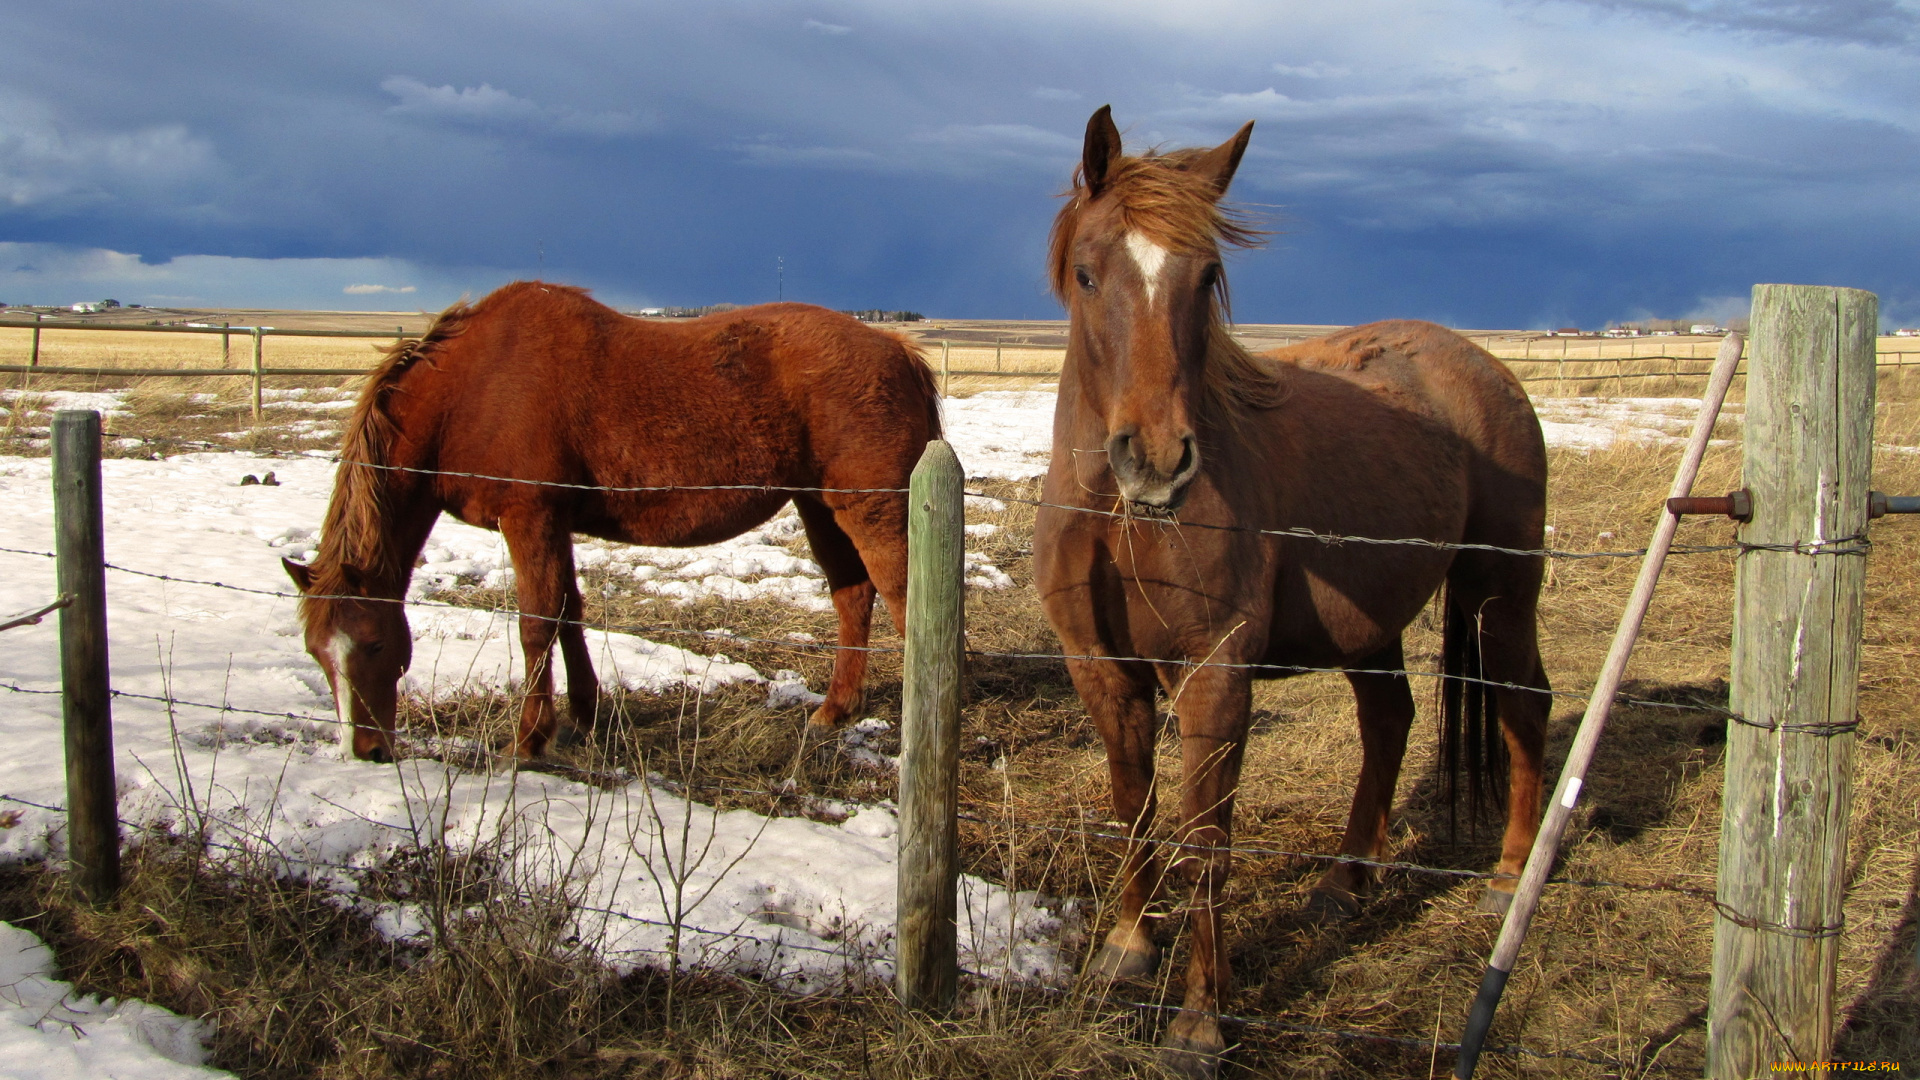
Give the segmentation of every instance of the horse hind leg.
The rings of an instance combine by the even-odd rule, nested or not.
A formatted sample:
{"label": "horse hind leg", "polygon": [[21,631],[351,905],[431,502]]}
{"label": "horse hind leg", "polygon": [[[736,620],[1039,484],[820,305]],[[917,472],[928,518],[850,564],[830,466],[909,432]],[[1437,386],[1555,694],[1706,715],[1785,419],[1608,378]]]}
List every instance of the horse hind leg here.
{"label": "horse hind leg", "polygon": [[859,706],[866,672],[876,587],[859,552],[830,509],[812,497],[802,495],[794,500],[815,557],[827,579],[838,620],[838,645],[825,701],[812,714],[808,723],[816,730],[829,732],[845,722]]}
{"label": "horse hind leg", "polygon": [[[1400,672],[1404,669],[1403,644],[1398,640],[1356,665],[1371,672],[1353,671],[1346,674],[1355,697],[1364,758],[1339,853],[1359,859],[1376,859],[1385,851],[1389,818],[1415,706],[1408,678],[1403,674],[1378,674],[1373,672]],[[1307,912],[1322,921],[1344,920],[1359,914],[1360,898],[1369,891],[1373,876],[1371,869],[1348,861],[1331,865],[1308,894]]]}
{"label": "horse hind leg", "polygon": [[[1496,553],[1463,552],[1449,581],[1448,636],[1472,634],[1471,649],[1450,643],[1447,651],[1478,658],[1477,669],[1459,673],[1497,685],[1486,687],[1487,721],[1498,716],[1507,766],[1506,820],[1496,877],[1479,903],[1483,911],[1506,912],[1539,829],[1543,799],[1545,731],[1551,705],[1550,686],[1538,648],[1537,617],[1539,578],[1538,563]],[[1484,754],[1469,744],[1463,753],[1470,763]],[[1482,722],[1482,738],[1491,736]]]}

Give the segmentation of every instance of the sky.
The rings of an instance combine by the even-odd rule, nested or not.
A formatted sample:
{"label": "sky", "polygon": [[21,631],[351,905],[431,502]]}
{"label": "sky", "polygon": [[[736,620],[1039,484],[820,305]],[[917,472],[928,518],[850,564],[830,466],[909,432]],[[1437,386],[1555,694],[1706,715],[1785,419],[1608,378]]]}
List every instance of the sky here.
{"label": "sky", "polygon": [[1250,118],[1256,129],[1229,198],[1264,220],[1270,242],[1228,260],[1236,318],[1248,322],[1348,323],[1404,316],[1475,328],[1597,327],[1614,320],[1737,316],[1754,282],[1846,285],[1878,292],[1884,325],[1920,325],[1920,0],[1343,0],[977,0],[745,2],[319,0],[296,5],[187,0],[138,5],[74,0],[12,7],[0,43],[0,301],[45,304],[108,298],[153,305],[428,311],[524,277],[581,284],[620,308],[791,299],[840,308],[898,308],[949,318],[1059,318],[1041,273],[1046,234],[1093,109],[1109,103],[1131,149],[1220,143]]}

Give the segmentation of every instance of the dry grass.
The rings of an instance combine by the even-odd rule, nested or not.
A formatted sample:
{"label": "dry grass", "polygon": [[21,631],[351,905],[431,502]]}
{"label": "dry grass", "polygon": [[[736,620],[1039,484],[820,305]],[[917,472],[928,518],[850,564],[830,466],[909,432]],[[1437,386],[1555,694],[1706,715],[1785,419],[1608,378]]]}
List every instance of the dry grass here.
{"label": "dry grass", "polygon": [[[897,1016],[882,987],[802,999],[731,978],[682,981],[669,1010],[663,975],[611,979],[575,951],[547,948],[552,919],[478,926],[429,955],[398,950],[297,884],[212,873],[176,845],[149,844],[135,860],[130,893],[105,916],[75,912],[45,874],[15,871],[5,913],[49,935],[82,988],[143,997],[220,1020],[219,1063],[250,1076],[1153,1076],[1147,1053],[1163,1016],[1120,1002],[1178,1000],[1182,918],[1169,913],[1161,938],[1176,945],[1158,985],[1043,992],[972,983],[962,1014],[939,1023]],[[1456,1039],[1499,923],[1474,909],[1480,886],[1422,875],[1389,873],[1359,918],[1337,927],[1310,924],[1299,907],[1319,868],[1294,856],[1245,855],[1237,861],[1229,901],[1236,1012],[1303,1025],[1425,1039]],[[1702,1072],[1712,909],[1677,892],[1556,886],[1548,892],[1494,1030],[1493,1042],[1612,1059],[1620,1068],[1502,1056],[1482,1059],[1482,1076],[1686,1076]],[[1915,971],[1920,793],[1920,633],[1909,616],[1920,599],[1920,541],[1910,521],[1878,522],[1869,578],[1840,999],[1848,1004],[1836,1057],[1920,1063],[1920,977]],[[981,658],[973,663],[962,769],[965,868],[1010,885],[1100,901],[1108,895],[1117,852],[1068,832],[1108,816],[1103,753],[1058,662]],[[1564,871],[1575,878],[1711,886],[1718,835],[1723,729],[1708,713],[1627,706],[1616,711],[1566,843]],[[687,751],[676,700],[609,694],[598,739],[557,755],[556,768],[662,764],[712,801],[786,813],[808,812],[807,796],[865,801],[891,794],[891,777],[851,763],[836,742],[802,739],[800,710],[768,711],[757,693],[736,690],[706,700],[697,765]],[[1316,675],[1261,685],[1236,820],[1240,845],[1320,853],[1336,847],[1359,760],[1350,694],[1339,677]],[[1641,699],[1725,705],[1733,561],[1713,554],[1674,557],[1651,610],[1627,689]],[[1678,456],[1671,448],[1627,444],[1607,451],[1554,451],[1550,511],[1559,548],[1632,548],[1650,532]],[[710,601],[684,607],[615,589],[588,575],[592,621],[738,634],[716,647],[763,670],[797,668],[818,688],[831,664],[826,652],[784,642],[797,632],[832,641],[832,617],[775,604]],[[1545,594],[1542,635],[1553,685],[1575,691],[1592,681],[1637,568],[1628,559],[1556,562]],[[1238,1031],[1240,1075],[1338,1078],[1445,1075],[1452,1061],[1429,1050],[1249,1025]],[[988,549],[1016,588],[969,594],[970,644],[988,652],[1058,651],[1032,593],[1029,507],[969,515],[1004,525]],[[1494,861],[1492,828],[1449,839],[1431,739],[1415,735],[1396,804],[1391,856],[1435,866],[1485,869]],[[499,737],[516,718],[511,700],[410,702],[414,730]],[[1883,380],[1878,442],[1920,444],[1920,398],[1905,373]],[[876,653],[867,714],[898,719],[898,657]],[[1920,492],[1920,455],[1884,452],[1876,460],[1876,488]],[[1738,447],[1711,451],[1698,491],[1737,487]],[[1439,638],[1430,614],[1409,631],[1409,667],[1432,669]],[[1571,701],[1553,711],[1548,766],[1557,770],[1579,712]],[[1680,541],[1712,544],[1730,537],[1728,523],[1689,518]],[[1166,738],[1160,764],[1170,784],[1179,772],[1177,737]],[[500,606],[511,597],[465,592],[462,602]],[[794,797],[753,795],[791,777]],[[1031,495],[1033,485],[996,484],[997,494]],[[876,645],[898,645],[883,615]]]}

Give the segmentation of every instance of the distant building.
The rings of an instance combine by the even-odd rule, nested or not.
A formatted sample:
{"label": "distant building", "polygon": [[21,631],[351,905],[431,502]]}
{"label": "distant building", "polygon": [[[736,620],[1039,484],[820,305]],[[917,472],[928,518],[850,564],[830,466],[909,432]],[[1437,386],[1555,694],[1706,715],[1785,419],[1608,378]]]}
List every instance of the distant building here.
{"label": "distant building", "polygon": [[1920,337],[1920,329],[1910,328],[1901,328],[1894,331],[1894,336],[1901,337]]}
{"label": "distant building", "polygon": [[1697,323],[1691,325],[1689,332],[1694,335],[1723,335],[1728,332],[1727,328],[1716,324]]}
{"label": "distant building", "polygon": [[71,310],[75,313],[96,313],[102,310],[102,305],[97,302],[84,302],[71,304]]}
{"label": "distant building", "polygon": [[649,307],[640,309],[637,313],[640,317],[647,318],[655,318],[664,317],[666,313],[665,309],[660,307]]}

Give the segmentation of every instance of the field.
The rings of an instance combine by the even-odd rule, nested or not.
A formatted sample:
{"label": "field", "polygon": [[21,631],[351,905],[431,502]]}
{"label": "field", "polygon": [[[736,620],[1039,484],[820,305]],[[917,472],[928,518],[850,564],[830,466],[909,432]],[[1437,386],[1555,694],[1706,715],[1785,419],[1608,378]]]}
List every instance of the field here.
{"label": "field", "polygon": [[[969,979],[959,1016],[899,1019],[882,986],[858,976],[840,991],[795,994],[749,978],[643,968],[616,975],[559,932],[564,896],[503,905],[487,861],[433,846],[384,881],[389,895],[479,917],[448,920],[433,950],[400,945],[311,881],[274,876],[268,850],[218,870],[189,843],[150,841],[138,848],[126,896],[101,913],[76,908],[51,872],[20,862],[0,882],[0,916],[42,933],[80,989],[143,999],[216,1021],[213,1063],[246,1076],[383,1077],[1150,1076],[1162,1002],[1178,1000],[1179,945],[1156,983],[1118,986]],[[1723,725],[1712,713],[1643,705],[1617,708],[1568,839],[1561,873],[1591,883],[1550,888],[1491,1040],[1551,1056],[1491,1055],[1481,1076],[1693,1076],[1701,1072],[1713,908],[1684,888],[1711,889],[1718,835]],[[1347,1077],[1447,1075],[1452,1057],[1429,1043],[1456,1038],[1499,923],[1474,910],[1479,884],[1406,871],[1387,873],[1358,919],[1331,927],[1308,922],[1299,906],[1319,867],[1293,854],[1244,854],[1235,862],[1228,933],[1238,986],[1228,1008],[1257,1022],[1240,1026],[1233,1076]],[[1913,624],[1920,555],[1913,522],[1891,517],[1873,526],[1841,988],[1839,1059],[1920,1062],[1920,807],[1920,629]],[[1058,661],[979,658],[973,664],[962,770],[964,869],[1007,887],[1080,900],[1087,931],[1067,943],[1096,941],[1116,862],[1112,846],[1084,836],[1108,817],[1102,753]],[[1695,395],[1716,341],[1548,339],[1474,332],[1532,383],[1544,419],[1586,431],[1637,426],[1645,438],[1564,438],[1551,452],[1550,545],[1571,551],[1634,548],[1650,532],[1679,453],[1669,437],[1688,414],[1641,400]],[[890,798],[893,778],[843,741],[805,741],[794,711],[770,708],[764,692],[735,687],[697,694],[610,693],[602,737],[557,756],[561,775],[655,774],[719,807],[832,819],[824,809]],[[1260,687],[1234,842],[1270,852],[1327,852],[1337,843],[1359,758],[1350,694],[1338,676],[1309,675]],[[286,378],[259,428],[247,418],[245,380],[138,380],[111,421],[111,453],[139,459],[201,442],[277,454],[330,446],[351,379]],[[830,661],[793,636],[832,640],[831,615],[776,599],[666,598],[607,568],[583,570],[591,622],[699,635],[725,628],[727,656],[765,673],[790,668],[820,688]],[[1671,559],[1629,676],[1628,694],[1651,703],[1725,706],[1732,557],[1716,552]],[[1032,479],[978,480],[969,522],[994,526],[968,548],[1009,576],[1010,587],[969,592],[970,647],[993,653],[1057,653],[1031,587]],[[1553,686],[1578,692],[1593,680],[1638,564],[1596,558],[1555,562],[1544,599],[1543,644]],[[1417,685],[1423,711],[1400,783],[1390,859],[1481,871],[1493,863],[1493,827],[1464,820],[1450,828],[1426,717],[1431,694]],[[936,368],[983,370],[1034,371],[1032,380],[953,375],[954,411],[983,392],[1050,384],[1061,324],[944,323],[915,329]],[[42,364],[218,364],[219,338],[76,332],[47,335]],[[1882,371],[1874,487],[1891,493],[1920,493],[1920,374]],[[410,732],[453,744],[485,745],[518,713],[509,694],[419,695],[408,702]],[[0,454],[43,455],[39,407],[115,387],[113,379],[10,375]],[[368,341],[268,340],[270,365],[324,367],[365,362]],[[1739,485],[1738,410],[1729,410],[1696,491],[1718,493]],[[899,663],[879,652],[865,715],[898,722]],[[481,610],[512,606],[511,590],[460,579],[431,598]],[[1408,635],[1409,668],[1434,668],[1439,641],[1430,612]],[[1549,727],[1549,768],[1557,771],[1581,704],[1564,699]],[[1688,519],[1681,543],[1721,543],[1732,533],[1726,521]],[[1302,335],[1308,328],[1241,327],[1255,348]],[[1179,775],[1177,736],[1162,740],[1162,776]],[[1180,939],[1177,897],[1168,896],[1161,940]],[[24,347],[23,331],[0,330],[0,357]],[[1701,362],[1617,358],[1656,349]],[[860,747],[882,755],[898,751],[888,732]],[[883,616],[879,645],[898,644]]]}

